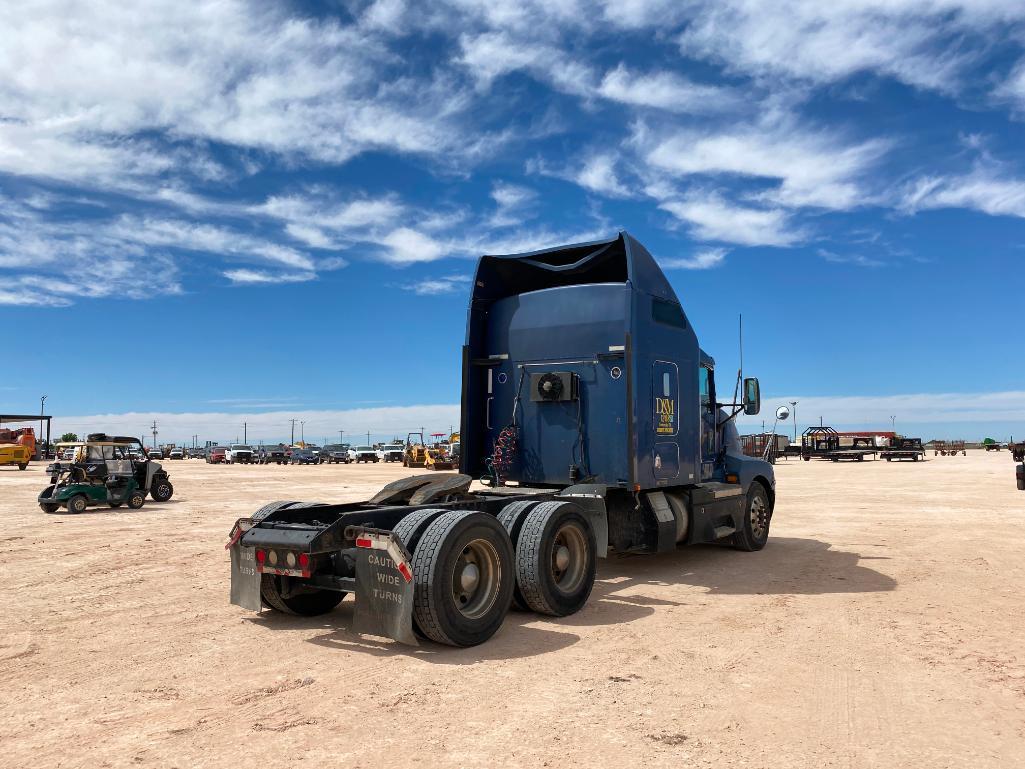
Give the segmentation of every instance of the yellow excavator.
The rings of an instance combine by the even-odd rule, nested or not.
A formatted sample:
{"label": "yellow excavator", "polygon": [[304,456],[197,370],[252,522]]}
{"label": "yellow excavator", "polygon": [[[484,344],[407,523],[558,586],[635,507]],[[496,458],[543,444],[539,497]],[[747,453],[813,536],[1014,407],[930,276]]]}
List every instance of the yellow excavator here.
{"label": "yellow excavator", "polygon": [[25,470],[35,453],[36,446],[34,428],[28,427],[15,430],[0,428],[0,466],[17,465],[19,470]]}

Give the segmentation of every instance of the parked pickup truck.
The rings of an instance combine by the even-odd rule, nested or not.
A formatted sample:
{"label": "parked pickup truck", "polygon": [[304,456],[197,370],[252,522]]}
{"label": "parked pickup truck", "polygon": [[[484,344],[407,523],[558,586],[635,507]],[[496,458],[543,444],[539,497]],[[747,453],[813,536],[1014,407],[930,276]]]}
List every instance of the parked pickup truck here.
{"label": "parked pickup truck", "polygon": [[279,446],[269,447],[264,446],[259,451],[257,460],[259,464],[286,464],[288,460],[285,449]]}
{"label": "parked pickup truck", "polygon": [[244,444],[231,444],[225,453],[225,461],[230,464],[241,463],[251,464],[254,459],[252,446]]}
{"label": "parked pickup truck", "polygon": [[379,462],[376,450],[371,446],[358,446],[349,449],[349,455],[355,463],[364,462]]}
{"label": "parked pickup truck", "polygon": [[378,460],[385,462],[401,462],[404,454],[405,448],[404,444],[399,443],[382,446],[377,452]]}
{"label": "parked pickup truck", "polygon": [[221,463],[225,462],[225,457],[226,451],[225,447],[216,446],[209,449],[206,456],[207,463]]}
{"label": "parked pickup truck", "polygon": [[351,461],[349,454],[349,446],[344,444],[331,444],[321,448],[320,455],[321,462],[329,464],[334,463],[350,463]]}

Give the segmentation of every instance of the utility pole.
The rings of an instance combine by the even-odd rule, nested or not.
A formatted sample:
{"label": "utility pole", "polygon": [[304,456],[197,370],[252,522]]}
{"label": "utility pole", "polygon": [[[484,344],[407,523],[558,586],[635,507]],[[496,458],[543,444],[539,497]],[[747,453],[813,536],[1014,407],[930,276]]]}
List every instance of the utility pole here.
{"label": "utility pole", "polygon": [[301,442],[305,447],[304,430],[305,421],[300,420],[301,432]]}
{"label": "utility pole", "polygon": [[[44,416],[45,412],[44,408],[45,402],[48,397],[47,395],[41,396],[40,424],[39,433],[40,443],[42,442],[43,428],[43,421],[42,417]],[[47,460],[49,447],[47,444],[42,451],[42,458]]]}
{"label": "utility pole", "polygon": [[291,421],[291,436],[290,445],[295,445],[294,436],[294,430],[295,424],[297,420],[293,418],[289,421]]}
{"label": "utility pole", "polygon": [[371,434],[369,430],[367,433],[367,444],[370,445],[370,438]]}
{"label": "utility pole", "polygon": [[345,442],[343,440],[344,430],[339,430],[340,441],[338,442],[341,444]]}
{"label": "utility pole", "polygon": [[157,437],[158,433],[156,420],[154,420],[150,428],[152,432],[153,444],[152,448],[157,449]]}
{"label": "utility pole", "polygon": [[798,439],[797,412],[796,407],[799,401],[791,401],[791,404],[793,409],[794,425],[794,443],[796,444]]}
{"label": "utility pole", "polygon": [[243,425],[244,429],[243,438],[243,444],[247,444],[247,422],[244,422]]}
{"label": "utility pole", "polygon": [[895,434],[895,415],[890,417],[891,421],[891,429]]}

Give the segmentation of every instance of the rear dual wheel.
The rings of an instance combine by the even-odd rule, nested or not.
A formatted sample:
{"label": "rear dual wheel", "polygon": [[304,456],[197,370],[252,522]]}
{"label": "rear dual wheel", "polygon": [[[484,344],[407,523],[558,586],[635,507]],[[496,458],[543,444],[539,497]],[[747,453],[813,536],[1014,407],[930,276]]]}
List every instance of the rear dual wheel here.
{"label": "rear dual wheel", "polygon": [[596,570],[596,542],[592,526],[579,507],[571,502],[551,501],[534,505],[524,516],[516,541],[516,577],[521,599],[527,608],[539,613],[554,616],[568,616],[580,610],[586,604],[593,587]]}
{"label": "rear dual wheel", "polygon": [[[417,630],[423,635],[439,643],[465,647],[479,644],[489,639],[501,626],[511,602],[514,584],[514,556],[512,544],[504,527],[492,516],[481,512],[456,510],[440,513],[424,527],[413,552],[414,596],[413,615]],[[397,529],[409,536],[424,524],[424,519],[402,526],[411,516],[407,516]],[[432,514],[439,511],[417,511],[413,516],[426,512]]]}

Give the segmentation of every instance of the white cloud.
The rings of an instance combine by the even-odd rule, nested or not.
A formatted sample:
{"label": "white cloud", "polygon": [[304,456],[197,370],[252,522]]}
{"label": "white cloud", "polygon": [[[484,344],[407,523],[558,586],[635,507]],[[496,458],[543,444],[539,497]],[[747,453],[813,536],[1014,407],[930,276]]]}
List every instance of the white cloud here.
{"label": "white cloud", "polygon": [[677,113],[708,113],[732,109],[740,105],[740,99],[731,89],[695,83],[673,72],[659,71],[643,74],[634,73],[621,64],[606,73],[598,89],[598,93],[610,100],[636,106],[656,108]]}
{"label": "white cloud", "polygon": [[789,246],[803,241],[808,236],[799,229],[792,227],[787,212],[777,209],[761,209],[742,206],[728,202],[716,193],[694,193],[684,199],[663,201],[659,206],[680,220],[688,224],[693,236],[701,240],[719,241],[749,246]]}
{"label": "white cloud", "polygon": [[160,442],[191,443],[192,434],[198,434],[201,442],[208,440],[227,442],[241,435],[243,421],[247,423],[248,440],[253,444],[289,441],[292,419],[304,421],[307,440],[320,441],[326,436],[337,436],[340,427],[345,429],[347,439],[370,431],[374,440],[404,437],[408,431],[425,427],[430,432],[447,432],[450,425],[459,426],[459,404],[426,404],[334,410],[295,409],[270,411],[192,412],[185,413],[147,412],[113,413],[54,417],[53,428],[55,434],[71,431],[79,434],[102,431],[112,434],[139,435],[144,426],[157,421]]}
{"label": "white cloud", "polygon": [[689,257],[662,258],[658,260],[660,265],[665,269],[680,269],[699,270],[710,269],[721,266],[725,261],[728,250],[723,248],[710,248],[698,251]]}
{"label": "white cloud", "polygon": [[992,215],[1025,217],[1025,180],[1004,177],[999,169],[981,166],[964,175],[924,177],[916,180],[906,187],[899,202],[900,206],[909,213],[924,209],[958,208],[974,209]]}
{"label": "white cloud", "polygon": [[657,169],[675,176],[716,175],[760,178],[778,181],[778,187],[761,194],[763,198],[788,207],[821,207],[829,209],[846,210],[869,201],[871,196],[862,189],[861,181],[890,147],[888,142],[875,140],[851,144],[827,132],[814,132],[792,125],[790,120],[777,120],[765,125],[702,134],[692,131],[680,131],[658,138],[641,129],[635,131],[634,140],[646,161]]}
{"label": "white cloud", "polygon": [[[915,435],[908,426],[935,424],[958,424],[968,425],[972,423],[998,423],[1003,425],[1025,421],[1025,391],[950,393],[883,394],[871,396],[817,396],[799,395],[771,396],[763,398],[763,408],[771,414],[771,408],[764,404],[780,404],[798,401],[798,416],[800,425],[817,424],[820,414],[827,425],[862,425],[869,429],[890,430],[890,415],[896,415],[897,430]],[[977,439],[982,437],[961,432],[951,437]],[[747,424],[754,426],[756,420],[747,420]],[[935,436],[921,435],[926,440]]]}
{"label": "white cloud", "polygon": [[954,93],[963,85],[966,70],[1009,23],[1021,22],[1025,15],[1023,5],[1015,0],[872,0],[823,3],[816,0],[722,0],[713,4],[697,5],[679,41],[683,55],[709,59],[733,71],[761,77],[771,76],[825,83],[838,81],[860,72],[870,72],[899,80],[914,86]]}
{"label": "white cloud", "polygon": [[420,262],[430,262],[438,259],[445,255],[446,251],[443,245],[429,236],[408,227],[401,227],[392,231],[379,240],[380,244],[385,247],[381,255],[382,260],[393,264],[402,265]]}
{"label": "white cloud", "polygon": [[878,267],[883,266],[885,262],[858,254],[842,254],[824,249],[819,249],[817,253],[820,257],[829,262],[840,264],[851,264],[862,267]]}
{"label": "white cloud", "polygon": [[489,221],[490,227],[503,227],[522,223],[526,218],[531,218],[533,205],[537,197],[537,193],[530,188],[501,181],[492,184],[491,198],[495,201],[497,208],[494,214]]}
{"label": "white cloud", "polygon": [[273,273],[263,270],[241,269],[227,270],[222,274],[234,284],[277,284],[305,282],[316,279],[316,272],[285,273],[281,272]]}
{"label": "white cloud", "polygon": [[466,291],[470,280],[469,276],[463,275],[452,275],[439,278],[427,278],[400,286],[405,290],[423,296],[452,294]]}

